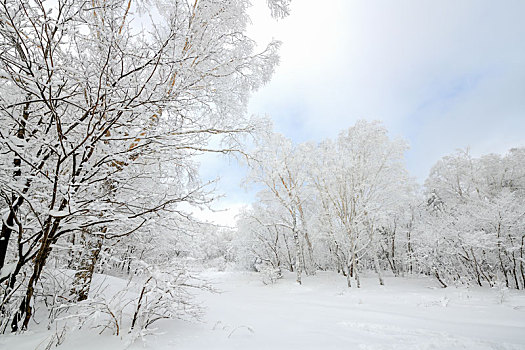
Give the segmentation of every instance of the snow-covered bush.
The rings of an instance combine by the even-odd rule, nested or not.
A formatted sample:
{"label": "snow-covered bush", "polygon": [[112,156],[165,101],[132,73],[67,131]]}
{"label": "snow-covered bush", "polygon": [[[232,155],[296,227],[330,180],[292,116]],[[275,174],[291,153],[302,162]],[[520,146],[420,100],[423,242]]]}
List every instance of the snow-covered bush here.
{"label": "snow-covered bush", "polygon": [[271,267],[273,266],[263,263],[261,264],[257,264],[255,267],[257,271],[261,274],[261,279],[263,283],[263,284],[267,285],[276,283],[279,279],[283,277],[282,274],[282,270],[279,268]]}

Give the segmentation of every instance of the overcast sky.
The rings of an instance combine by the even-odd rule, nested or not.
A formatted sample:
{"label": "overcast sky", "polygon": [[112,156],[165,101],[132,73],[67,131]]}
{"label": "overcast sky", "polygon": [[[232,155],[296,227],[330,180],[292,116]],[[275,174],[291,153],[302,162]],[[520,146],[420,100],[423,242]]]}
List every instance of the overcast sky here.
{"label": "overcast sky", "polygon": [[[511,148],[525,145],[525,1],[395,0],[293,0],[291,16],[277,22],[270,18],[264,0],[253,0],[258,4],[251,10],[253,25],[248,33],[262,44],[274,38],[282,41],[281,62],[271,82],[253,96],[249,109],[250,113],[271,116],[277,131],[298,142],[334,137],[342,130],[351,126],[359,119],[382,120],[392,136],[406,138],[411,148],[406,155],[408,171],[422,184],[432,166],[440,157],[469,146],[473,156],[489,153],[504,153]],[[240,205],[254,199],[253,193],[239,188],[242,172],[223,161],[210,159],[203,168],[205,177],[221,176],[220,190],[229,194],[220,207],[236,207],[230,214],[218,213],[213,219],[224,223],[231,222],[231,216]]]}

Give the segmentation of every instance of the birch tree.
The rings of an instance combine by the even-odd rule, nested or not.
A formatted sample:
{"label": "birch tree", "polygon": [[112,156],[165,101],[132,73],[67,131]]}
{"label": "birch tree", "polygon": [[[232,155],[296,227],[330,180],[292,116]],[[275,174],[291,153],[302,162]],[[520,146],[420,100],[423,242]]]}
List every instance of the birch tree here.
{"label": "birch tree", "polygon": [[249,181],[265,186],[259,194],[262,203],[274,203],[281,208],[283,214],[279,216],[282,220],[274,223],[290,231],[293,238],[295,250],[295,259],[294,266],[297,282],[301,285],[301,277],[303,270],[307,267],[307,273],[312,272],[315,268],[313,261],[313,248],[308,230],[305,212],[308,207],[308,192],[306,167],[307,145],[294,146],[291,141],[280,134],[272,134],[259,141],[259,145],[252,155],[255,161],[249,163],[251,170],[249,176]]}
{"label": "birch tree", "polygon": [[340,134],[336,142],[328,141],[321,144],[317,153],[313,158],[315,162],[311,169],[313,182],[327,215],[337,218],[334,237],[339,237],[334,243],[338,249],[342,246],[344,250],[345,264],[348,286],[351,287],[351,277],[355,276],[359,288],[358,262],[367,255],[372,259],[374,268],[378,274],[380,283],[383,284],[378,258],[377,230],[381,227],[382,220],[390,214],[399,198],[409,191],[408,176],[403,163],[403,155],[407,147],[403,140],[390,140],[384,127],[378,124],[359,121],[355,126]]}
{"label": "birch tree", "polygon": [[[389,265],[395,271],[396,229],[389,230],[398,223],[400,232],[409,220],[401,214],[410,205],[415,189],[404,168],[403,157],[406,146],[402,140],[390,140],[384,128],[380,124],[361,121],[340,135],[336,141],[326,140],[319,145],[307,144],[294,145],[292,141],[279,134],[274,134],[264,139],[253,153],[253,157],[258,161],[251,163],[250,180],[264,186],[250,212],[242,216],[238,230],[240,236],[253,237],[263,244],[255,245],[254,255],[280,266],[283,261],[293,261],[297,282],[301,283],[302,262],[311,261],[310,269],[333,269],[346,275],[348,287],[354,277],[359,288],[359,269],[374,269],[383,285],[381,271]],[[386,254],[382,235],[388,231],[388,250],[391,255]],[[293,238],[293,250],[291,255],[286,232]],[[288,256],[279,252],[288,252]]]}

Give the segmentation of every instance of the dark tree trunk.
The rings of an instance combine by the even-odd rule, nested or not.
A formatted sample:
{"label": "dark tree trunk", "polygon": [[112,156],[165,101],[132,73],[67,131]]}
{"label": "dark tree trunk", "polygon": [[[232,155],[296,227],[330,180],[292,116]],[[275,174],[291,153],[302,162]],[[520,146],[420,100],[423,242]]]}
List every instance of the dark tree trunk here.
{"label": "dark tree trunk", "polygon": [[[2,221],[2,227],[0,235],[0,272],[5,264],[5,258],[6,258],[9,241],[13,230],[12,229],[15,223],[15,217],[19,208],[23,202],[23,197],[20,195],[15,196],[14,193],[11,200],[12,202],[9,214],[6,222]],[[26,124],[29,117],[29,103],[26,103],[22,113],[22,117],[19,121],[19,127],[16,135],[18,139],[24,140],[26,132]],[[20,178],[22,173],[21,168],[21,159],[15,156],[13,163],[15,169],[13,175],[14,179]],[[27,193],[27,188],[22,191]]]}

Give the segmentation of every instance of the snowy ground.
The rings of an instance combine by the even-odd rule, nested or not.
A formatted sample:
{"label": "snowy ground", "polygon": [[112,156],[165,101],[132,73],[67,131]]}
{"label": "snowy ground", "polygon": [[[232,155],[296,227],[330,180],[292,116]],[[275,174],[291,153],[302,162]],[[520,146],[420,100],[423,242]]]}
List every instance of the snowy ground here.
{"label": "snowy ground", "polygon": [[[264,286],[257,274],[236,272],[207,272],[205,276],[224,292],[218,294],[202,293],[199,298],[207,307],[207,314],[202,323],[192,324],[181,321],[166,321],[157,323],[157,335],[148,337],[131,345],[132,349],[359,349],[525,349],[525,293],[516,291],[501,292],[485,288],[439,288],[435,280],[424,278],[386,278],[386,286],[379,286],[373,277],[363,279],[361,289],[346,289],[344,277],[329,273],[320,273],[316,276],[305,278],[302,286],[295,285],[292,274],[272,285]],[[62,349],[125,349],[125,342],[117,337],[84,331],[66,335]],[[37,331],[19,336],[0,336],[0,349],[26,349],[45,348],[47,334]]]}

